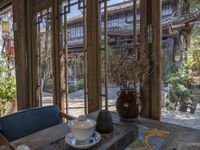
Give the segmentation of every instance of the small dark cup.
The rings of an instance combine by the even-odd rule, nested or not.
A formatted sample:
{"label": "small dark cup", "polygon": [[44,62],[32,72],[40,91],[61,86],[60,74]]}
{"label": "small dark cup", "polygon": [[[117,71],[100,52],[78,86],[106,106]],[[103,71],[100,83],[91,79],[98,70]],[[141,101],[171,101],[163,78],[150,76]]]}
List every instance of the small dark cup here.
{"label": "small dark cup", "polygon": [[101,110],[98,115],[97,118],[97,120],[96,131],[100,133],[109,133],[113,131],[113,125],[112,118],[109,112],[110,111],[105,110]]}

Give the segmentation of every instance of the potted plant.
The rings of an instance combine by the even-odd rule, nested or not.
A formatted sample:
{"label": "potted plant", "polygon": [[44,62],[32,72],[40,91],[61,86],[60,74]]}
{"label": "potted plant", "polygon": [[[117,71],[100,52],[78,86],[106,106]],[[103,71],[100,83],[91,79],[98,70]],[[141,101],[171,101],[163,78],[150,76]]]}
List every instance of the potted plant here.
{"label": "potted plant", "polygon": [[137,91],[138,86],[139,86],[148,78],[149,74],[149,70],[150,66],[149,65],[150,61],[146,53],[142,52],[140,52],[140,57],[139,57],[134,54],[127,51],[121,50],[119,50],[112,55],[110,60],[107,63],[107,72],[110,79],[117,84],[120,85],[120,91],[118,91],[118,97],[116,103],[116,105],[117,111],[121,120],[123,120],[128,121],[138,117],[139,113],[139,111],[136,91]]}

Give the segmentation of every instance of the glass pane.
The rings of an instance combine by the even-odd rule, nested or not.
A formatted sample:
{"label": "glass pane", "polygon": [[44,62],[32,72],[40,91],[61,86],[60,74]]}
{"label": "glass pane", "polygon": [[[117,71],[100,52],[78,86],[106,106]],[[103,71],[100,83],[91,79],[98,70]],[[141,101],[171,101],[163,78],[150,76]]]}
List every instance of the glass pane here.
{"label": "glass pane", "polygon": [[131,54],[136,55],[137,51],[138,51],[137,46],[138,46],[137,39],[137,32],[139,32],[139,25],[140,21],[139,4],[140,1],[137,1],[135,8],[135,12],[136,14],[134,19],[134,0],[117,0],[119,1],[113,0],[108,1],[102,1],[99,3],[99,7],[101,10],[100,16],[101,24],[100,32],[101,42],[100,50],[101,52],[101,62],[102,84],[102,108],[105,109],[108,104],[108,109],[112,111],[116,111],[115,105],[117,97],[117,92],[120,91],[120,84],[116,81],[123,77],[117,77],[114,79],[110,78],[109,67],[111,70],[111,62],[115,63],[114,66],[119,65],[118,62],[120,61],[112,61],[119,53],[123,55]]}
{"label": "glass pane", "polygon": [[51,8],[49,8],[37,13],[37,24],[36,22],[37,28],[37,75],[38,85],[37,94],[39,101],[39,105],[41,106],[52,105],[53,103],[53,81],[52,62],[52,40],[51,21]]}
{"label": "glass pane", "polygon": [[15,63],[15,54],[14,41],[13,22],[13,15],[12,6],[9,6],[0,12],[0,116],[6,115],[14,112],[17,111],[16,89],[16,75],[15,70],[16,72]]}
{"label": "glass pane", "polygon": [[77,116],[82,115],[86,113],[86,83],[86,60],[85,39],[85,19],[86,15],[85,10],[85,0],[72,0],[68,1],[63,1],[60,5],[60,20],[61,24],[60,29],[60,37],[62,42],[60,45],[60,51],[62,52],[63,62],[63,67],[61,72],[64,72],[63,77],[64,83],[63,88],[65,91],[64,96],[65,94],[65,104],[67,113],[73,116]]}
{"label": "glass pane", "polygon": [[199,14],[200,6],[197,1],[178,1],[177,4],[170,1],[167,3],[163,0],[162,7],[162,23],[162,48],[161,52],[162,56],[162,70],[161,79],[162,83],[161,100],[161,121],[172,123],[193,128],[200,129],[200,64],[200,40],[199,15],[194,14]]}

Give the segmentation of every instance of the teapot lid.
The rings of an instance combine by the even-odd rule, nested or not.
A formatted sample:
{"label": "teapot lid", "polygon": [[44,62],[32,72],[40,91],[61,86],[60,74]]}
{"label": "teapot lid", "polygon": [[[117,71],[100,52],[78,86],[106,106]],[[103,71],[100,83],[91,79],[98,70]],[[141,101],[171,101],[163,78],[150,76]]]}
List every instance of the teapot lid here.
{"label": "teapot lid", "polygon": [[78,117],[78,119],[71,120],[68,124],[69,127],[72,128],[84,129],[89,128],[96,126],[96,121],[88,118],[85,117],[87,116],[81,115]]}

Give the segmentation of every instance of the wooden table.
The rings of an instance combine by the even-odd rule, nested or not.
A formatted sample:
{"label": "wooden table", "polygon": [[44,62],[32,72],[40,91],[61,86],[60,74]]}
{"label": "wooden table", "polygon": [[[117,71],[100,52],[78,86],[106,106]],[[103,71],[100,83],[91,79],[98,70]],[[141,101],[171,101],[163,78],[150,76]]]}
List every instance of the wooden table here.
{"label": "wooden table", "polygon": [[[105,145],[103,149],[107,149],[106,145],[107,147],[112,146],[112,149],[117,149],[121,148],[118,146],[125,146],[122,144],[128,145],[128,142],[129,143],[135,139],[135,134],[137,134],[137,130],[136,130],[138,125],[142,125],[146,126],[150,128],[154,128],[162,130],[169,131],[170,133],[168,137],[162,145],[160,150],[188,150],[186,149],[193,150],[200,150],[200,131],[198,130],[188,128],[161,122],[148,119],[141,118],[137,119],[136,118],[134,122],[127,123],[129,122],[124,122],[120,121],[117,114],[115,113],[111,113],[112,115],[114,125],[119,129],[120,129],[124,128],[124,132],[119,131],[119,133],[112,137],[111,141],[111,145],[109,142],[107,144],[105,140],[102,140],[99,146]],[[66,123],[64,123],[59,125],[46,129],[25,137],[12,142],[11,144],[15,147],[16,147],[21,144],[26,144],[31,147],[31,150],[59,150],[59,148],[55,147],[55,143],[59,143],[59,142],[64,144],[64,138],[66,134],[70,132],[68,127]],[[91,119],[96,119],[98,112],[96,112],[88,115],[88,117],[93,118]],[[117,141],[119,140],[121,142],[116,142],[114,143],[119,145],[113,145],[113,141]],[[122,137],[128,137],[129,141],[123,139]],[[102,135],[103,139],[107,138],[107,135]],[[95,149],[101,149],[103,148],[95,147],[97,148],[92,148]],[[63,149],[72,149],[67,147],[66,147]]]}

